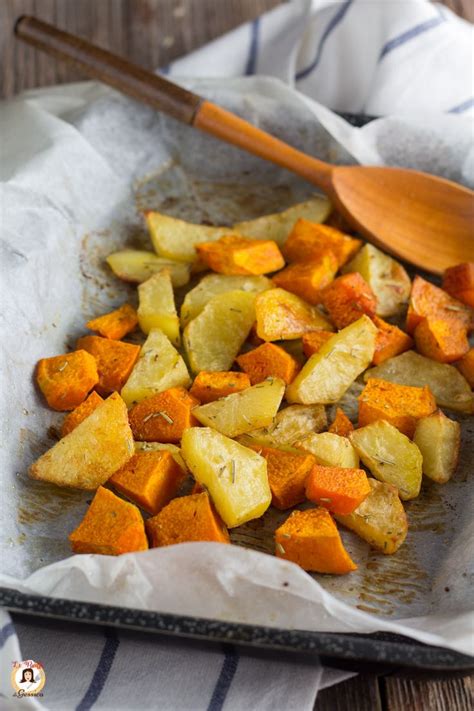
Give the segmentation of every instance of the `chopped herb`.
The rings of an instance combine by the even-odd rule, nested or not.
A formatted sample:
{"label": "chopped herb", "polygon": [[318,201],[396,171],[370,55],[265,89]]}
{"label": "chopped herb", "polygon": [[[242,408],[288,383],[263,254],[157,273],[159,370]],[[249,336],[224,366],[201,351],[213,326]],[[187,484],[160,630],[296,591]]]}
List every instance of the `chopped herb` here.
{"label": "chopped herb", "polygon": [[235,461],[233,460],[231,460],[231,483],[234,484],[235,480]]}
{"label": "chopped herb", "polygon": [[241,313],[243,312],[241,310],[230,307],[229,310],[234,312]]}
{"label": "chopped herb", "polygon": [[320,497],[320,501],[326,502],[331,504],[332,500],[331,498]]}
{"label": "chopped herb", "polygon": [[455,305],[447,305],[443,307],[447,310],[461,312],[466,312],[468,308],[464,307]]}
{"label": "chopped herb", "polygon": [[289,539],[291,539],[291,535],[288,533],[283,533],[281,534],[282,538]]}
{"label": "chopped herb", "polygon": [[160,412],[151,413],[148,415],[143,419],[143,423],[145,423],[149,420],[156,417],[160,417],[160,416],[168,422],[168,424],[173,424],[173,419],[164,411],[158,411]]}
{"label": "chopped herb", "polygon": [[395,460],[386,458],[379,455],[374,455],[374,459],[380,463],[383,464],[394,465],[396,464]]}
{"label": "chopped herb", "polygon": [[68,366],[68,362],[66,361],[60,365],[58,369],[59,372],[61,372]]}
{"label": "chopped herb", "polygon": [[224,464],[219,468],[218,475],[219,479],[221,477],[226,468],[226,465]]}
{"label": "chopped herb", "polygon": [[279,553],[283,555],[285,555],[286,552],[284,548],[281,544],[282,543],[276,542],[276,547]]}

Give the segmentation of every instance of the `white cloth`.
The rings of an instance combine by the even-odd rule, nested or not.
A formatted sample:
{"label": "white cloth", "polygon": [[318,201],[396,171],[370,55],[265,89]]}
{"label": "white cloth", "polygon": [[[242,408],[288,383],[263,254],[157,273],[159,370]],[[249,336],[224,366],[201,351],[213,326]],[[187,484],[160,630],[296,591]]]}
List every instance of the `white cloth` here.
{"label": "white cloth", "polygon": [[[474,113],[472,78],[472,27],[447,10],[424,0],[347,0],[339,2],[307,0],[290,2],[161,70],[171,75],[216,77],[262,74],[280,78],[307,96],[339,111],[362,112],[373,115],[442,112],[469,115]],[[196,644],[106,629],[101,630],[64,624],[59,628],[34,619],[14,625],[8,614],[0,611],[0,709],[18,708],[69,709],[132,709],[145,708],[175,711],[199,711],[203,709],[234,711],[247,709],[284,711],[312,709],[318,689],[347,678],[348,674],[327,672],[317,663],[300,664],[289,657],[278,661],[243,655],[235,647],[203,649]],[[32,658],[43,663],[47,678],[42,699],[13,699],[10,681],[11,662]]]}

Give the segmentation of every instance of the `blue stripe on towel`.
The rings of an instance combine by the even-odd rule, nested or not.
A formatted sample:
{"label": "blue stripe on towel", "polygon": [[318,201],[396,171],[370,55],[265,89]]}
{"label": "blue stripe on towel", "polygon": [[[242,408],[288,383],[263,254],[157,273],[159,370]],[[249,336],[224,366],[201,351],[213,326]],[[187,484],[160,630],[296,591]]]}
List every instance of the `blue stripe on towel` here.
{"label": "blue stripe on towel", "polygon": [[245,69],[245,75],[250,75],[255,74],[258,54],[259,37],[260,21],[259,17],[252,22],[251,29],[251,36],[249,52]]}
{"label": "blue stripe on towel", "polygon": [[221,711],[233,679],[237,669],[239,659],[239,655],[236,649],[232,646],[226,645],[224,649],[224,661],[209,704],[207,711]]}
{"label": "blue stripe on towel", "polygon": [[471,98],[467,100],[456,106],[455,106],[448,110],[448,113],[454,113],[456,114],[461,113],[465,111],[474,106],[474,97],[471,97]]}
{"label": "blue stripe on towel", "polygon": [[337,25],[342,21],[353,1],[354,0],[347,0],[338,9],[329,22],[323,33],[318,46],[315,58],[309,66],[296,74],[296,80],[299,81],[307,76],[316,68],[320,61],[324,46],[328,38]]}
{"label": "blue stripe on towel", "polygon": [[447,18],[438,10],[437,15],[415,26],[389,41],[383,47],[380,54],[379,61],[387,54],[398,47],[404,44],[412,39],[429,30],[439,26],[445,22]]}
{"label": "blue stripe on towel", "polygon": [[104,632],[106,639],[99,661],[89,686],[83,698],[77,706],[76,711],[89,711],[100,696],[109,675],[119,644],[119,640],[114,629],[106,628]]}
{"label": "blue stripe on towel", "polygon": [[4,646],[7,641],[11,636],[15,635],[16,631],[13,623],[11,622],[6,624],[3,628],[0,629],[0,650]]}

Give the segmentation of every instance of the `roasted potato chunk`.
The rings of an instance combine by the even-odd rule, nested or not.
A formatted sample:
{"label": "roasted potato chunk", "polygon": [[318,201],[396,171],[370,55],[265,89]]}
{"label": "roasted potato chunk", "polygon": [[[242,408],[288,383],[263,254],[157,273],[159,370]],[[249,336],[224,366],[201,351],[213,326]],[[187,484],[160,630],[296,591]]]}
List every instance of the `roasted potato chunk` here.
{"label": "roasted potato chunk", "polygon": [[440,410],[428,416],[423,418],[418,421],[413,440],[420,450],[423,458],[423,474],[437,483],[446,483],[454,473],[458,462],[461,436],[461,428],[459,423],[448,418]]}
{"label": "roasted potato chunk", "polygon": [[201,371],[226,371],[230,369],[255,320],[255,294],[236,290],[214,296],[208,303],[198,316],[187,325],[183,334],[183,341],[190,367],[195,374]]}
{"label": "roasted potato chunk", "polygon": [[235,437],[239,435],[271,424],[278,410],[285,391],[285,382],[278,378],[269,378],[262,382],[239,392],[232,394],[210,403],[196,407],[191,412],[202,424],[213,428],[229,437]]}
{"label": "roasted potato chunk", "polygon": [[158,272],[165,268],[170,270],[170,274],[173,287],[178,287],[186,285],[189,281],[190,277],[190,268],[187,264],[158,257],[155,253],[146,251],[136,250],[121,250],[108,256],[106,260],[108,264],[116,276],[125,281],[135,283],[140,283],[145,281]]}
{"label": "roasted potato chunk", "polygon": [[323,432],[319,433],[313,433],[308,435],[300,441],[296,443],[296,447],[309,452],[314,455],[318,464],[326,466],[339,467],[355,469],[359,468],[359,457],[356,451],[347,437],[334,434],[330,432]]}
{"label": "roasted potato chunk", "polygon": [[267,467],[265,459],[256,453],[210,428],[203,427],[186,429],[182,439],[182,453],[188,467],[198,482],[207,489],[220,516],[228,527],[235,527],[255,518],[262,516],[271,503],[271,494],[267,474]]}
{"label": "roasted potato chunk", "polygon": [[287,389],[287,400],[292,403],[297,402],[305,404],[320,403],[327,404],[337,402],[343,395],[353,382],[371,362],[374,352],[377,329],[370,319],[366,315],[342,330],[324,343],[318,352],[311,356],[300,372]]}
{"label": "roasted potato chunk", "polygon": [[474,412],[474,396],[468,383],[458,370],[451,365],[439,363],[424,357],[412,351],[408,351],[400,355],[385,361],[380,365],[367,371],[364,375],[364,380],[375,378],[405,385],[420,387],[428,386],[434,396],[438,406],[469,414]]}
{"label": "roasted potato chunk", "polygon": [[138,312],[138,319],[141,330],[147,335],[154,328],[160,329],[169,339],[173,345],[180,346],[180,326],[174,300],[174,296],[170,273],[168,270],[162,270],[138,286],[139,303]]}
{"label": "roasted potato chunk", "polygon": [[275,417],[272,424],[265,428],[257,429],[250,431],[240,439],[241,443],[249,446],[258,445],[276,448],[290,447],[310,433],[319,432],[327,427],[327,419],[324,405],[292,405],[280,410]]}
{"label": "roasted potato chunk", "polygon": [[408,529],[407,517],[395,486],[369,478],[368,480],[371,487],[371,492],[355,511],[348,515],[334,515],[337,521],[356,533],[372,547],[387,555],[395,553],[405,540]]}
{"label": "roasted potato chunk", "polygon": [[381,481],[392,484],[398,488],[400,499],[407,500],[416,498],[420,490],[422,478],[422,455],[416,444],[412,442],[394,426],[383,420],[379,420],[352,432],[349,436],[350,441],[358,453],[362,461],[370,470],[374,477]]}
{"label": "roasted potato chunk", "polygon": [[118,469],[127,462],[134,453],[133,435],[129,425],[127,409],[124,402],[118,393],[113,393],[70,433],[66,435],[32,465],[29,470],[29,477],[63,486],[67,486],[94,491],[102,484]]}

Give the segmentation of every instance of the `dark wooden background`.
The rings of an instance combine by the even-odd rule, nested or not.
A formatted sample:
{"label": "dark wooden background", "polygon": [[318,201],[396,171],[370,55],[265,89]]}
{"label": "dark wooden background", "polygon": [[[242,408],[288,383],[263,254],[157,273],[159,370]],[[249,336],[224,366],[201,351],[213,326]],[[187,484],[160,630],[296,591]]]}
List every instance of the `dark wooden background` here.
{"label": "dark wooden background", "polygon": [[[13,39],[12,32],[15,19],[22,14],[32,14],[123,55],[148,68],[155,68],[163,65],[239,25],[280,4],[282,0],[0,0],[0,96],[10,97],[24,89],[82,79],[80,74]],[[432,680],[399,679],[392,677],[378,678],[374,675],[362,675],[323,692],[318,697],[315,711],[466,711],[474,707],[473,688],[473,677],[437,681]],[[443,0],[445,5],[467,19],[474,21],[474,0]]]}

